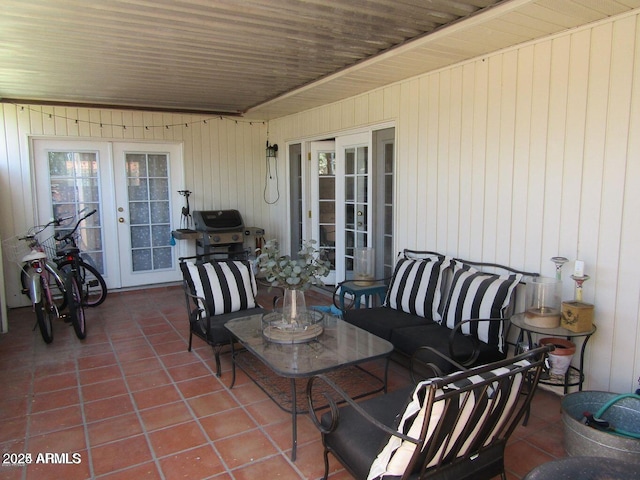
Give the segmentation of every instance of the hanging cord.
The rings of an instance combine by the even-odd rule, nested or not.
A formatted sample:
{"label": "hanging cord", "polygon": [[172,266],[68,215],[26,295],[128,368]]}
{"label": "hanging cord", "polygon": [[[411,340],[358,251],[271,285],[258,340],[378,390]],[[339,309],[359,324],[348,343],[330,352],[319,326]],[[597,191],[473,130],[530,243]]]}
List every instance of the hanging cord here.
{"label": "hanging cord", "polygon": [[[276,204],[280,197],[278,178],[277,159],[276,157],[267,157],[266,160],[265,185],[263,195],[264,201],[268,204]],[[275,160],[275,165],[274,169],[275,173],[276,193],[276,199],[271,201],[267,199],[267,191],[268,185],[270,180],[273,180],[274,176],[271,170],[271,159]]]}
{"label": "hanging cord", "polygon": [[[269,124],[267,121],[267,129],[266,152],[267,150],[266,159],[265,184],[263,194],[263,198],[266,203],[270,205],[277,203],[280,197],[278,177],[277,161],[277,157],[274,153],[274,156],[269,156]],[[272,158],[275,162],[274,171],[275,172],[276,192],[276,196],[275,200],[267,200],[267,192],[269,181],[274,179],[274,175],[272,172],[271,162]],[[277,152],[277,145],[274,145],[275,149],[275,152]]]}

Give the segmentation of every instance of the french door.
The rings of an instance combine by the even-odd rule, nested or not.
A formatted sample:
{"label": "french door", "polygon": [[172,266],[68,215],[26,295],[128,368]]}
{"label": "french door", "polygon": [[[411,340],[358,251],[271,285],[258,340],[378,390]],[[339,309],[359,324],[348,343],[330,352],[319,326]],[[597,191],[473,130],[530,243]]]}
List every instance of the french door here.
{"label": "french door", "polygon": [[334,141],[312,142],[310,146],[311,168],[310,182],[311,198],[311,207],[310,216],[312,220],[311,230],[313,238],[319,240],[320,245],[331,262],[331,273],[323,279],[325,284],[332,285],[344,280],[353,278],[355,247],[372,247],[372,199],[370,195],[372,191],[370,133],[363,133],[339,137]]}
{"label": "french door", "polygon": [[46,223],[53,216],[65,216],[94,209],[98,211],[80,229],[80,246],[86,258],[102,272],[109,288],[131,287],[149,284],[177,281],[181,278],[176,259],[178,255],[171,243],[171,227],[180,223],[173,205],[180,202],[177,190],[183,187],[183,174],[181,148],[179,144],[164,144],[62,140],[41,140],[33,141],[35,179],[39,222]]}
{"label": "french door", "polygon": [[311,180],[310,184],[311,198],[311,207],[310,216],[312,220],[311,231],[312,238],[319,242],[319,246],[324,252],[326,259],[330,261],[331,265],[329,274],[323,278],[323,282],[328,285],[336,284],[337,252],[337,243],[338,227],[336,215],[338,197],[336,189],[337,168],[335,146],[335,141],[311,142]]}
{"label": "french door", "polygon": [[341,253],[338,257],[337,267],[341,273],[341,280],[350,280],[354,278],[354,269],[355,249],[363,247],[372,247],[373,232],[372,211],[372,199],[370,195],[372,191],[370,132],[345,136],[336,138],[337,172],[336,188],[338,193],[339,203],[342,207],[337,209],[337,220],[341,226],[336,239],[337,247]]}

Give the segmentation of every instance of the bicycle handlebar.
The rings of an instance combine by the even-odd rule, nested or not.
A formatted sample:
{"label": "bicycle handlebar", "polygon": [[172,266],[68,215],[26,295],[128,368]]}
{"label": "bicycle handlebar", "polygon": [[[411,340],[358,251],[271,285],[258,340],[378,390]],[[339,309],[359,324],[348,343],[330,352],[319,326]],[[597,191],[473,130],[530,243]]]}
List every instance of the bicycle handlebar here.
{"label": "bicycle handlebar", "polygon": [[53,236],[55,237],[56,241],[65,241],[65,242],[71,239],[78,228],[81,222],[83,221],[97,212],[97,209],[94,209],[88,213],[78,220],[73,230],[64,235],[65,236],[59,237],[57,234]]}
{"label": "bicycle handlebar", "polygon": [[23,237],[18,237],[19,240],[27,240],[35,238],[35,236],[42,232],[47,228],[52,225],[58,226],[64,221],[74,218],[74,215],[69,215],[71,216],[55,218],[49,222],[45,225],[36,225],[30,229],[30,233]]}

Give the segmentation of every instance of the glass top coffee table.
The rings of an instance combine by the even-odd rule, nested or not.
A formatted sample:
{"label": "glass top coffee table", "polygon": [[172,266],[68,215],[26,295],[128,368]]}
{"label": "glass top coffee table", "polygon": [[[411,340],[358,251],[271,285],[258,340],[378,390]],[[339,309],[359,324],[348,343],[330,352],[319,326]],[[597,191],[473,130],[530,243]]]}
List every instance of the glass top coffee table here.
{"label": "glass top coffee table", "polygon": [[322,323],[324,329],[322,334],[315,339],[306,343],[285,344],[270,342],[262,336],[262,314],[238,318],[227,322],[225,326],[232,336],[243,348],[238,350],[232,341],[232,353],[233,363],[231,389],[235,382],[235,367],[239,367],[257,385],[283,410],[292,413],[292,460],[296,459],[297,435],[296,414],[308,412],[304,391],[307,382],[299,381],[321,373],[331,376],[354,398],[360,398],[386,389],[387,377],[386,365],[383,379],[359,367],[362,363],[381,358],[388,358],[394,348],[391,343],[335,317],[325,314]]}

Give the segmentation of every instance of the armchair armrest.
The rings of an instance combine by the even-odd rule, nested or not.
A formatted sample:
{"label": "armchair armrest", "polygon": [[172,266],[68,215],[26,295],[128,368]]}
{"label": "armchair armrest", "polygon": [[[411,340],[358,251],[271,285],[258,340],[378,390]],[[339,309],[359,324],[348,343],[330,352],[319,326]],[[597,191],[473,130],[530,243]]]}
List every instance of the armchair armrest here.
{"label": "armchair armrest", "polygon": [[315,382],[322,382],[327,386],[341,399],[340,402],[348,404],[351,408],[367,422],[376,428],[388,434],[410,442],[415,444],[419,444],[420,440],[403,434],[392,428],[382,423],[373,417],[351,398],[348,395],[345,391],[324,375],[320,374],[312,377],[308,381],[306,390],[309,409],[309,413],[314,424],[322,434],[327,434],[333,432],[338,426],[340,413],[335,398],[324,390],[321,394],[330,407],[331,423],[327,426],[323,425],[315,413],[313,397],[313,390]]}
{"label": "armchair armrest", "polygon": [[410,376],[413,383],[416,384],[421,380],[417,379],[418,363],[421,368],[431,369],[434,375],[430,376],[423,376],[424,379],[434,377],[441,377],[445,374],[438,366],[430,362],[427,363],[420,361],[419,357],[421,352],[428,352],[439,357],[453,366],[457,369],[461,371],[467,370],[467,368],[435,349],[428,346],[421,346],[412,355],[410,361]]}
{"label": "armchair armrest", "polygon": [[[480,354],[479,345],[480,345],[480,341],[475,335],[463,332],[462,328],[471,323],[488,322],[502,322],[508,325],[509,319],[507,318],[493,318],[483,319],[477,318],[475,319],[469,319],[459,322],[451,331],[449,337],[449,353],[452,358],[456,358],[464,367],[469,367],[474,366]],[[465,339],[471,343],[472,347],[472,352],[466,359],[460,359],[460,354],[456,352],[455,344],[461,337],[456,333],[461,332]]]}
{"label": "armchair armrest", "polygon": [[[189,292],[187,287],[185,287],[184,291],[186,298],[188,311],[198,324],[203,334],[205,334],[209,331],[211,315],[210,314],[206,302],[204,298],[193,294]],[[194,303],[196,309],[189,308],[189,302],[190,298]]]}

